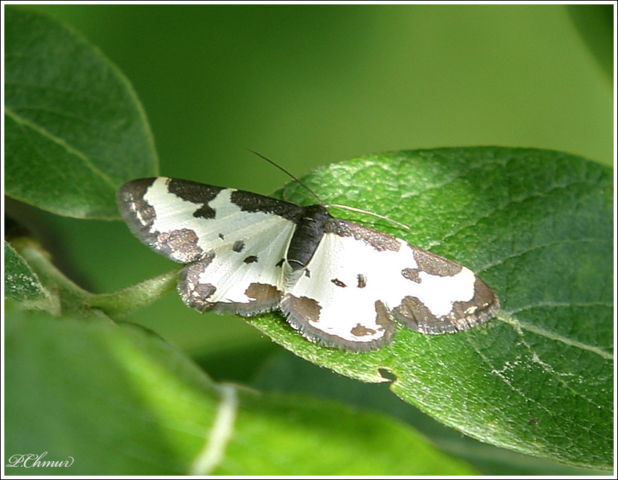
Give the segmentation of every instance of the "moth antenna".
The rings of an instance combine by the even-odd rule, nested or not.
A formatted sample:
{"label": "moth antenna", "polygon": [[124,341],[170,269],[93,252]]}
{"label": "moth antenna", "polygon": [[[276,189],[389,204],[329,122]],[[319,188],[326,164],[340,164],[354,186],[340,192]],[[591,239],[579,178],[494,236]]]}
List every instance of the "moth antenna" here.
{"label": "moth antenna", "polygon": [[258,152],[251,149],[247,148],[249,152],[253,153],[269,163],[287,175],[302,186],[318,200],[319,204],[324,206],[326,208],[337,208],[366,214],[390,222],[407,230],[411,229],[409,226],[385,216],[372,212],[344,205],[334,204],[324,205],[319,196],[303,182],[283,167]]}
{"label": "moth antenna", "polygon": [[383,215],[357,208],[349,206],[336,204],[330,204],[328,205],[324,205],[324,207],[329,208],[338,208],[346,210],[354,211],[354,212],[366,214],[381,219],[385,220],[401,227],[407,230],[412,230],[409,226]]}
{"label": "moth antenna", "polygon": [[287,175],[292,179],[297,182],[316,198],[319,204],[323,206],[323,203],[319,196],[310,188],[303,182],[283,167],[258,152],[251,149],[246,149],[250,152],[255,154],[272,165],[274,166]]}

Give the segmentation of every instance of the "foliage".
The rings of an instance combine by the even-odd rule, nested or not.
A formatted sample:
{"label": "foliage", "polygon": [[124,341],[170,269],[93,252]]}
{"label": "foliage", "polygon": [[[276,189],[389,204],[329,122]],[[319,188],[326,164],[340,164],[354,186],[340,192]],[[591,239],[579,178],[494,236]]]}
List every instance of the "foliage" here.
{"label": "foliage", "polygon": [[[247,320],[296,356],[362,382],[389,382],[392,392],[437,420],[483,442],[570,465],[606,470],[613,466],[613,302],[612,171],[582,158],[554,151],[485,147],[396,152],[360,158],[320,169],[303,179],[324,201],[372,210],[414,227],[404,233],[384,221],[355,214],[355,221],[386,231],[472,268],[498,292],[503,310],[487,325],[455,335],[425,336],[400,328],[393,343],[375,352],[355,355],[306,342],[275,313]],[[174,271],[118,293],[97,295],[78,287],[53,266],[41,247],[22,234],[5,246],[6,336],[6,458],[15,453],[48,451],[49,460],[76,457],[70,473],[86,475],[203,473],[245,475],[364,475],[448,475],[476,473],[465,462],[436,448],[406,421],[381,413],[358,411],[348,403],[320,400],[312,394],[261,393],[239,386],[215,383],[184,356],[149,331],[113,321],[119,315],[157,299],[174,287]],[[114,202],[115,189],[125,180],[152,175],[157,171],[153,142],[139,103],[125,78],[97,51],[73,33],[44,16],[8,8],[6,26],[6,194],[38,208],[69,217],[119,219]],[[307,191],[292,183],[279,195],[302,204],[312,201]]]}

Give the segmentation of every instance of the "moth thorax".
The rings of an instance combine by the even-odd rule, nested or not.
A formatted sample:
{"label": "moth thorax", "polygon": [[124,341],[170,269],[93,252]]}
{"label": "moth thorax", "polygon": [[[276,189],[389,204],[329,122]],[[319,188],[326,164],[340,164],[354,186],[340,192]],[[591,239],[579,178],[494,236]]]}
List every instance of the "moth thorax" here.
{"label": "moth thorax", "polygon": [[287,252],[287,260],[291,267],[294,271],[302,269],[307,266],[314,254],[324,234],[326,225],[333,219],[322,205],[314,205],[304,208],[301,217],[297,220],[297,224]]}

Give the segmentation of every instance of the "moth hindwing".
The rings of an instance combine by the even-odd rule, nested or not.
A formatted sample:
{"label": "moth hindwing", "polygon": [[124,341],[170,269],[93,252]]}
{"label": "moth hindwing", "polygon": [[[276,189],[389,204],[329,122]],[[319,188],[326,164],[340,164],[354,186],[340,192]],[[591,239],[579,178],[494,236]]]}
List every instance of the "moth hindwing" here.
{"label": "moth hindwing", "polygon": [[499,308],[499,300],[491,288],[470,270],[452,261],[415,247],[401,239],[331,216],[321,204],[306,207],[244,191],[207,185],[189,181],[159,177],[130,181],[120,188],[117,199],[121,213],[132,232],[145,244],[174,261],[186,264],[180,273],[178,291],[184,302],[195,310],[232,313],[248,316],[277,309],[283,313],[290,325],[311,341],[356,352],[372,350],[390,342],[395,331],[395,319],[412,330],[427,334],[451,333],[467,329],[491,319]]}

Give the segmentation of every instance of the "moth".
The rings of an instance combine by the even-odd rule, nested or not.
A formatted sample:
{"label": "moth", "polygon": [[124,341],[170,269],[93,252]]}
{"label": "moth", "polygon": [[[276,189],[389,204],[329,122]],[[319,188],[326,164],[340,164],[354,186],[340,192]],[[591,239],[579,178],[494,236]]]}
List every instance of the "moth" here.
{"label": "moth", "polygon": [[330,215],[323,205],[304,206],[236,189],[218,187],[185,180],[158,177],[134,180],[124,184],[118,191],[117,202],[121,213],[133,234],[150,248],[176,262],[187,264],[179,273],[178,291],[185,304],[201,312],[209,311],[250,316],[279,309],[291,326],[310,341],[354,352],[362,352],[379,348],[392,340],[398,322],[415,331],[426,334],[455,333],[490,320],[499,308],[499,299],[489,286],[469,269],[450,260],[413,246],[401,239]]}

